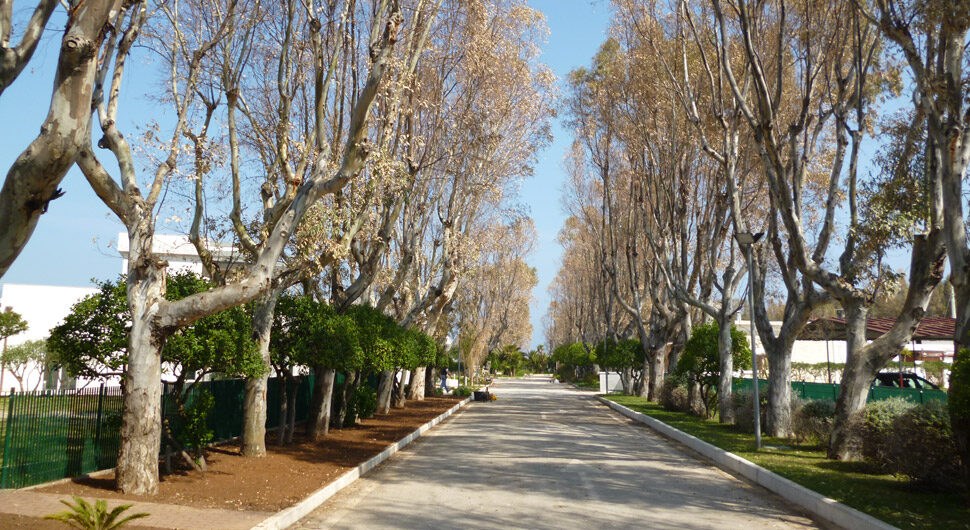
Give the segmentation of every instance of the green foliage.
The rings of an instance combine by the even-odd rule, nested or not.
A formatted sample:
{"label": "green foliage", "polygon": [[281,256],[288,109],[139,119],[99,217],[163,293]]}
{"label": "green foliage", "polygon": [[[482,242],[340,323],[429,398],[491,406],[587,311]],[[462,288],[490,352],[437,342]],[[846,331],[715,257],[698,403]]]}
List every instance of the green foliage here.
{"label": "green foliage", "polygon": [[871,402],[867,404],[857,425],[858,437],[861,442],[861,450],[863,458],[885,473],[894,471],[893,452],[893,430],[896,419],[914,407],[914,404],[902,398],[890,398],[885,400]]}
{"label": "green foliage", "polygon": [[861,187],[862,221],[857,228],[862,256],[870,257],[886,247],[892,248],[911,244],[912,227],[925,223],[929,207],[929,191],[926,186],[926,179],[912,177],[926,173],[924,149],[912,149],[913,145],[925,144],[925,126],[912,127],[912,111],[891,114],[884,119],[882,135],[888,139],[879,150],[873,160],[876,171]]}
{"label": "green foliage", "polygon": [[964,478],[967,488],[970,488],[970,349],[962,349],[958,352],[951,369],[950,384],[948,394],[948,408],[955,440],[963,463]]}
{"label": "green foliage", "polygon": [[552,361],[558,363],[559,367],[556,373],[560,381],[569,382],[575,382],[577,377],[581,378],[584,372],[592,368],[596,362],[595,350],[580,342],[575,343],[559,345],[553,352],[552,357]]}
{"label": "green foliage", "polygon": [[125,504],[117,506],[108,512],[106,500],[96,500],[93,505],[78,496],[73,496],[74,503],[63,500],[59,501],[68,507],[67,511],[45,516],[44,518],[62,522],[70,526],[84,530],[111,530],[121,528],[136,519],[147,517],[148,513],[135,513],[119,519],[133,505]]}
{"label": "green foliage", "polygon": [[[720,365],[718,349],[718,339],[719,329],[716,323],[708,323],[694,328],[673,375],[683,378],[689,385],[693,383],[700,384],[701,396],[705,409],[705,413],[710,416],[717,399],[716,391],[720,374]],[[731,325],[732,353],[734,368],[742,370],[751,368],[751,354],[746,335],[740,330]]]}
{"label": "green foliage", "polygon": [[574,343],[561,345],[555,349],[552,356],[552,360],[559,363],[573,367],[589,367],[596,363],[595,351],[588,348],[581,342]]}
{"label": "green foliage", "polygon": [[8,349],[0,354],[0,360],[3,364],[16,370],[16,367],[25,365],[32,362],[39,363],[44,363],[46,360],[47,350],[46,341],[42,340],[26,341],[26,342],[7,348]]}
{"label": "green foliage", "polygon": [[524,354],[516,345],[507,345],[499,350],[493,350],[487,358],[493,373],[501,373],[515,377],[526,362]]}
{"label": "green foliage", "polygon": [[530,370],[534,373],[549,373],[552,364],[552,360],[550,355],[543,351],[541,344],[537,349],[529,353],[526,362],[529,370]]}
{"label": "green foliage", "polygon": [[944,405],[936,401],[930,401],[914,407],[901,414],[893,423],[891,442],[891,453],[894,467],[897,472],[920,484],[937,488],[951,487],[960,475],[960,462],[950,423],[950,418]]}
{"label": "green foliage", "polygon": [[293,296],[284,294],[278,300],[274,317],[274,324],[270,347],[274,365],[281,366],[305,365],[336,369],[343,372],[360,369],[364,363],[359,341],[357,324],[350,316],[338,314],[330,305],[317,302],[310,297],[304,296]]}
{"label": "green foliage", "polygon": [[374,308],[367,305],[355,305],[348,308],[347,315],[355,321],[358,330],[359,344],[364,357],[364,371],[371,373],[379,372],[396,368],[398,359],[394,347],[400,327],[391,318]]}
{"label": "green foliage", "polygon": [[363,420],[371,417],[377,412],[377,394],[375,389],[367,385],[362,385],[356,389],[353,396],[349,411],[356,411],[356,415],[348,413],[348,417],[356,416]]}
{"label": "green foliage", "polygon": [[52,329],[48,341],[49,361],[52,365],[65,368],[72,375],[95,379],[121,374],[127,361],[127,350],[131,319],[128,308],[125,281],[123,277],[117,282],[104,281],[99,284],[99,292],[84,298],[75,304],[62,323]]}
{"label": "green foliage", "polygon": [[831,435],[835,413],[835,402],[827,400],[810,400],[798,407],[792,417],[792,432],[795,439],[798,443],[812,441],[822,446],[827,446]]}
{"label": "green foliage", "polygon": [[639,341],[635,339],[622,339],[618,341],[608,339],[597,344],[595,352],[595,358],[602,368],[607,370],[620,372],[625,369],[635,369],[642,368],[644,360],[644,355]]}
{"label": "green foliage", "polygon": [[[120,374],[127,363],[127,350],[131,319],[127,302],[126,283],[123,277],[117,282],[102,282],[98,293],[87,297],[75,304],[62,323],[52,329],[48,341],[49,361],[53,366],[64,367],[73,375],[97,379]],[[179,378],[196,378],[207,372],[216,371],[229,375],[250,376],[261,374],[262,366],[252,334],[251,319],[243,307],[236,307],[202,318],[194,324],[176,331],[167,340],[162,353],[164,361],[174,364]],[[172,275],[167,282],[166,299],[176,300],[211,288],[207,281],[189,272],[182,272]]]}
{"label": "green foliage", "polygon": [[28,329],[28,323],[24,320],[20,314],[8,308],[4,311],[0,311],[0,342],[7,338],[23,332]]}
{"label": "green foliage", "polygon": [[454,389],[453,394],[454,396],[463,398],[471,396],[473,391],[471,388],[465,385],[460,385]]}
{"label": "green foliage", "polygon": [[208,426],[207,420],[216,403],[212,394],[207,390],[203,389],[193,393],[192,399],[184,408],[180,415],[180,424],[175,431],[175,435],[180,444],[191,452],[196,459],[202,458],[205,450],[214,438],[214,433]]}
{"label": "green foliage", "polygon": [[792,381],[804,381],[827,380],[830,371],[834,382],[841,379],[841,374],[844,369],[844,363],[806,363],[792,362],[791,367]]}
{"label": "green foliage", "polygon": [[[229,376],[252,377],[262,375],[263,365],[252,332],[252,319],[243,307],[234,307],[200,319],[192,325],[178,330],[167,339],[162,353],[163,360],[175,364],[181,377],[196,378],[207,372],[218,372]],[[211,289],[211,283],[192,272],[182,271],[170,276],[167,282],[166,299],[177,300]]]}

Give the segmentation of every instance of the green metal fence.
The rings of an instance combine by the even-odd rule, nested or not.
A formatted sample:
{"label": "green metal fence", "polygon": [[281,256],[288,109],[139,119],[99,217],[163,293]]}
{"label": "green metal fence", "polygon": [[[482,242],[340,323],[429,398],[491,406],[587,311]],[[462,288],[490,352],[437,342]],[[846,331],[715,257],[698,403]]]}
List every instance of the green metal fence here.
{"label": "green metal fence", "polygon": [[[923,403],[929,401],[936,401],[947,402],[947,392],[940,390],[924,390],[918,389],[874,386],[869,389],[868,401],[876,401],[883,400],[893,397],[900,397],[914,403]],[[824,400],[833,401],[837,400],[840,390],[840,384],[801,382],[791,382],[793,394],[803,400]],[[751,391],[752,380],[735,378],[733,382],[733,390]],[[759,388],[767,388],[769,381],[759,378]]]}
{"label": "green metal fence", "polygon": [[13,393],[8,397],[6,415],[3,431],[3,451],[0,469],[0,488],[22,487],[65,477],[75,476],[114,465],[118,446],[118,427],[120,423],[121,397],[119,388],[100,387],[69,392],[45,393],[31,392]]}
{"label": "green metal fence", "polygon": [[[67,477],[72,477],[115,466],[118,451],[122,404],[120,388],[103,386],[96,388],[56,392],[13,392],[6,400],[5,410],[0,413],[0,488],[19,488]],[[215,404],[206,421],[216,441],[225,441],[241,435],[245,383],[242,379],[203,382],[195,385],[185,399],[190,403],[193,393],[205,390],[212,393]],[[267,394],[267,428],[279,427],[281,379],[269,379]],[[304,422],[308,414],[312,380],[301,377],[296,396],[296,421]],[[162,402],[163,416],[171,421],[177,416],[170,385],[165,384]]]}

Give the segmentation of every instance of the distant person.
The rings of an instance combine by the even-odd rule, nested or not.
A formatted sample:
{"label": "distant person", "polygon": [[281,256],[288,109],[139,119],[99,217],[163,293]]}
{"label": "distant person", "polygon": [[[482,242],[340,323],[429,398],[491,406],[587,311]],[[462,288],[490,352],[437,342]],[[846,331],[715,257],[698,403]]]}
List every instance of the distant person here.
{"label": "distant person", "polygon": [[440,375],[441,383],[441,388],[442,392],[447,392],[447,381],[449,373],[448,368],[442,368]]}

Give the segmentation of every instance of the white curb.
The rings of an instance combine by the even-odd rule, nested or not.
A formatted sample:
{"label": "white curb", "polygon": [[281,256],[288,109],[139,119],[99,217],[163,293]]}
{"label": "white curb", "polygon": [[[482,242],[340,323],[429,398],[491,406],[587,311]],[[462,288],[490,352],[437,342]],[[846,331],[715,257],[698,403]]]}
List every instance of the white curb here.
{"label": "white curb", "polygon": [[284,530],[317,508],[337,493],[354,482],[360,477],[418,438],[424,433],[451,415],[470,402],[471,398],[466,398],[442,414],[423,425],[413,432],[362,464],[340,476],[337,480],[316,491],[300,502],[273,515],[252,528],[254,530]]}
{"label": "white curb", "polygon": [[681,443],[709,460],[722,469],[738,474],[767,489],[823,520],[841,527],[856,530],[868,529],[885,530],[898,528],[876,518],[824,496],[749,461],[672,427],[656,419],[601,397],[597,396],[598,400],[627,417],[644,424],[666,437]]}

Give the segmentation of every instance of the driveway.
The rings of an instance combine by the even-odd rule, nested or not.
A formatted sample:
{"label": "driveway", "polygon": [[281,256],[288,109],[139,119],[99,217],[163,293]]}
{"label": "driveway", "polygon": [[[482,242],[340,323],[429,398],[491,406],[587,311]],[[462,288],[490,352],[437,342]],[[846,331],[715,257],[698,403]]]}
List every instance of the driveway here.
{"label": "driveway", "polygon": [[607,409],[588,394],[538,378],[501,380],[491,388],[499,401],[474,404],[328,501],[291,528],[300,529],[345,528],[526,528],[559,530],[573,528],[749,528],[817,528],[815,523],[763,488],[747,484],[692,456],[689,452]]}

